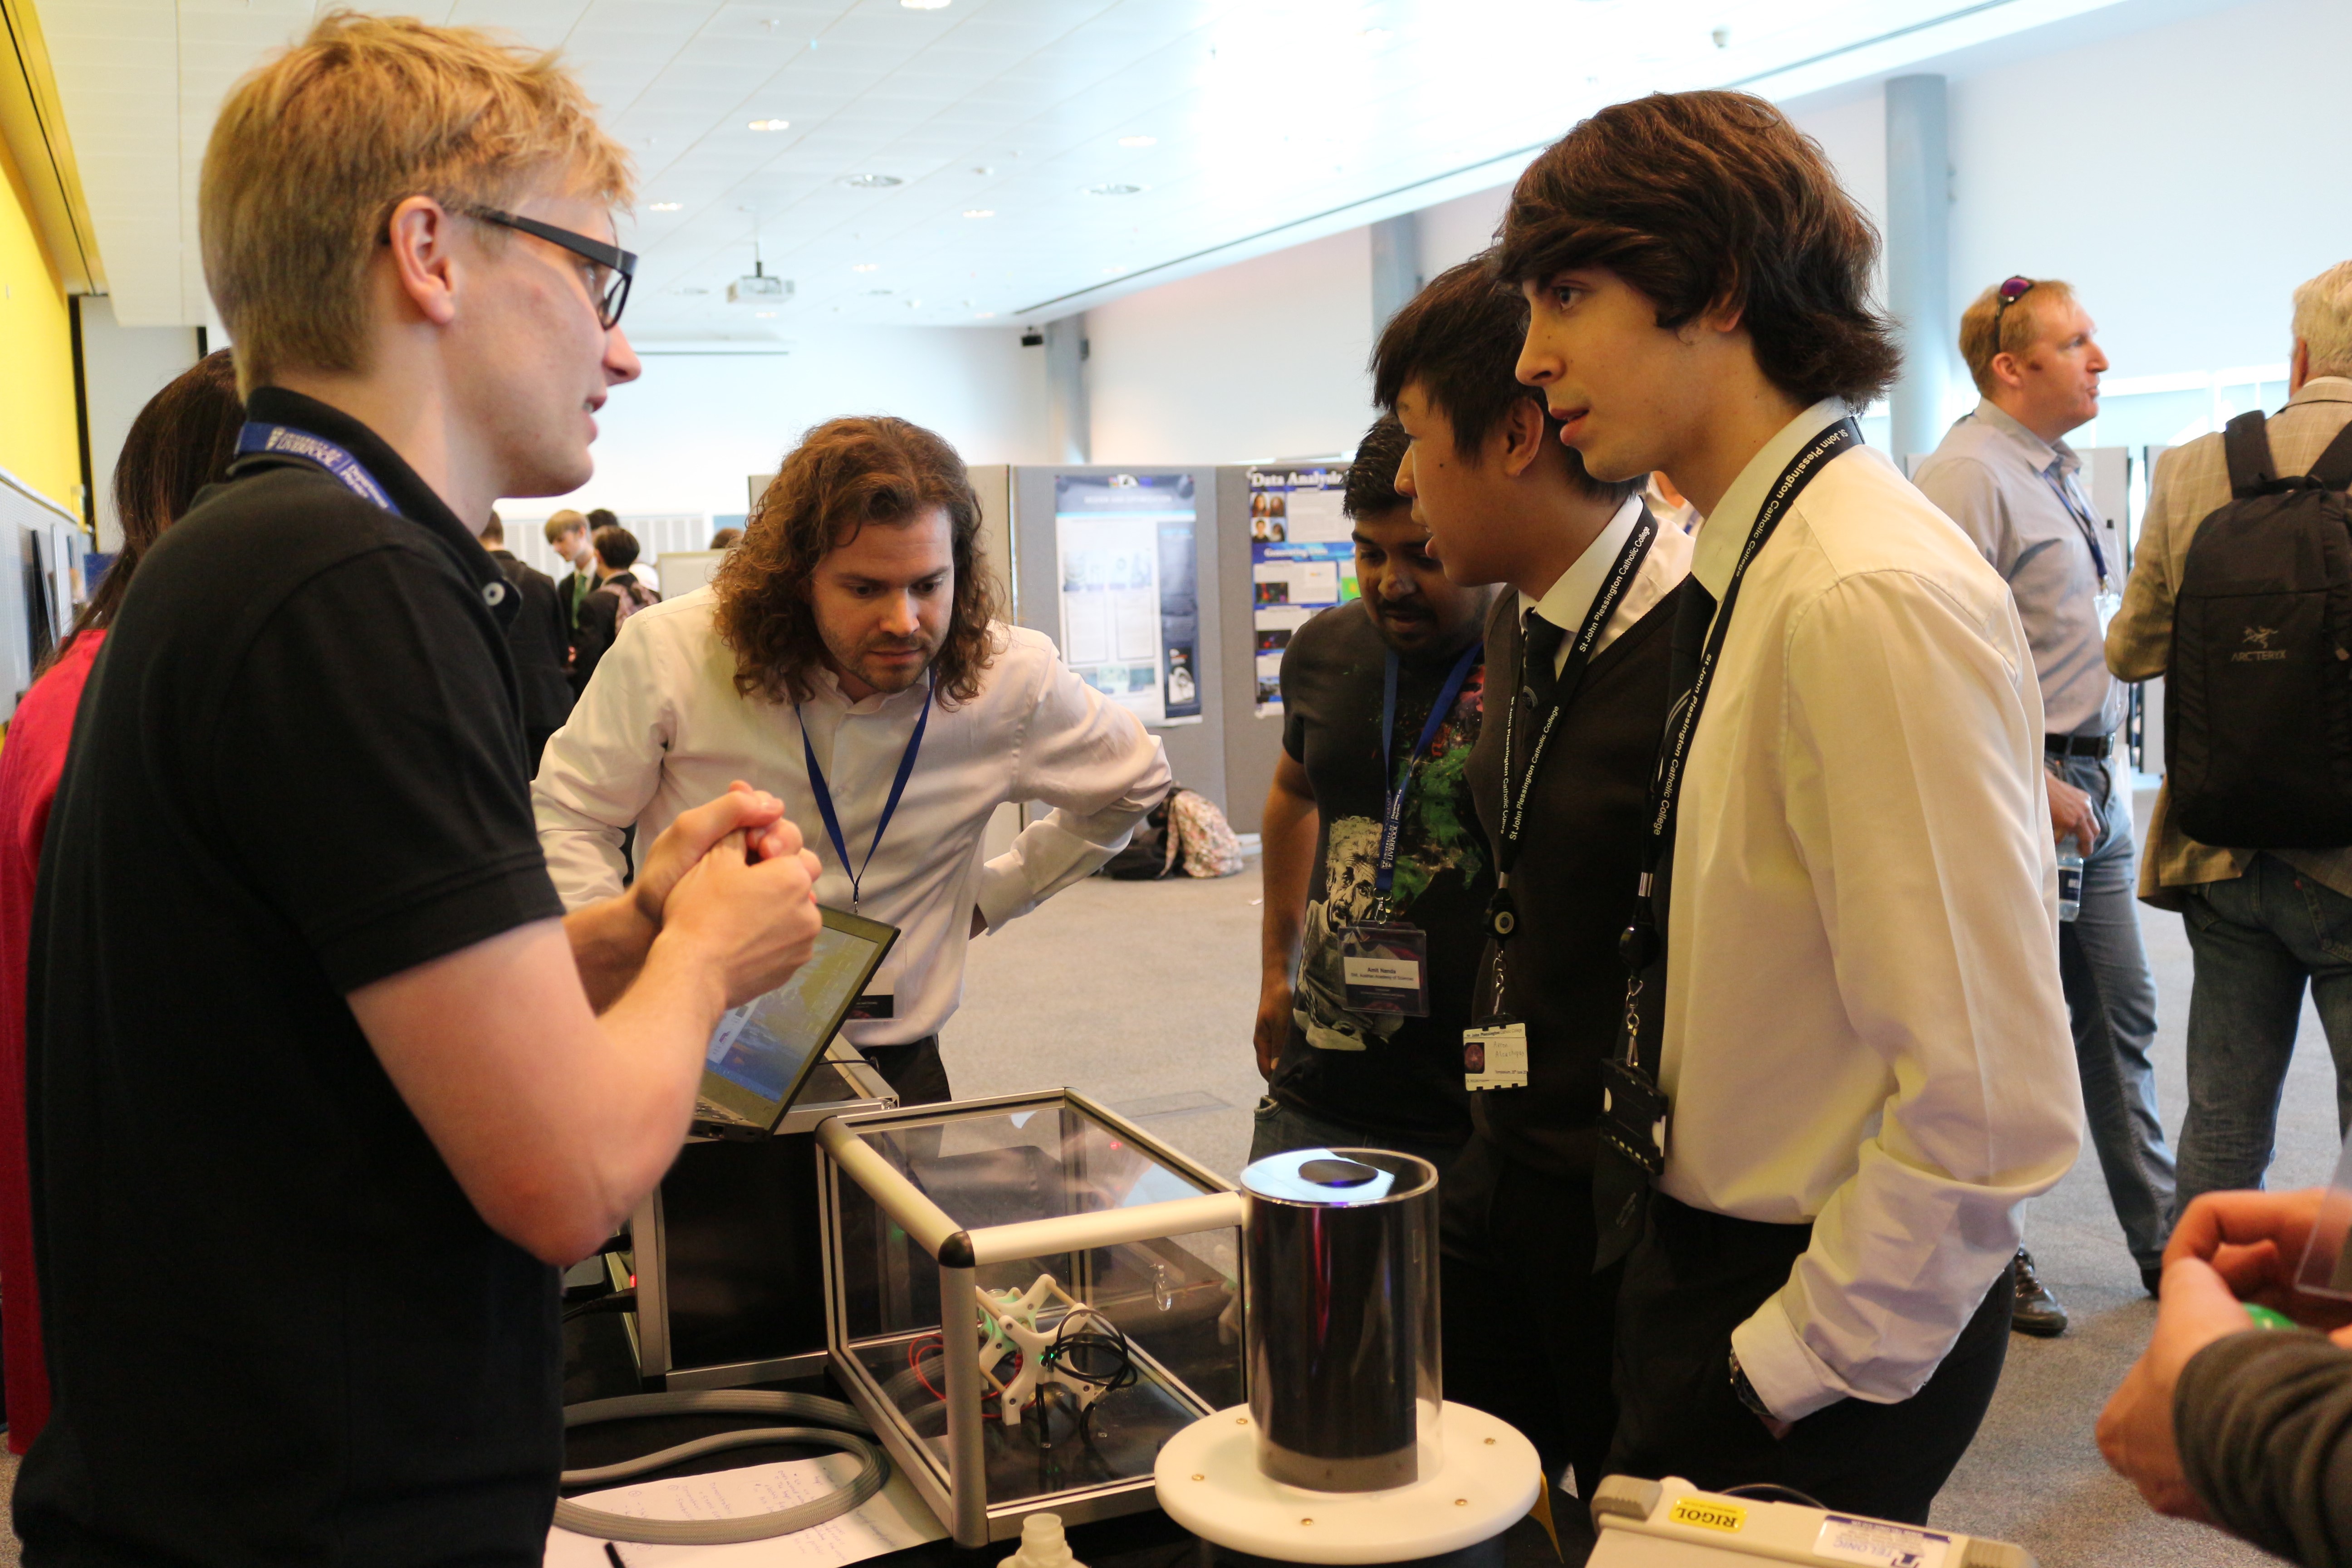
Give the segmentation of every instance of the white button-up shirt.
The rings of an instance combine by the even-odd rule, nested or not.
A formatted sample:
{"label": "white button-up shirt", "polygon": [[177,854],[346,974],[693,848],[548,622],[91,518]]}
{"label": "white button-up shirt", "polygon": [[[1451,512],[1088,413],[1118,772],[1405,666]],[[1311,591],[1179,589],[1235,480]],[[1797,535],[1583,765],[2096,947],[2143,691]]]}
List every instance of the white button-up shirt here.
{"label": "white button-up shirt", "polygon": [[[1531,611],[1566,633],[1554,656],[1554,675],[1563,668],[1587,617],[1638,520],[1644,502],[1639,493],[1626,500],[1580,555],[1538,600],[1521,593],[1517,596],[1522,623]],[[1596,656],[1649,613],[1687,574],[1694,544],[1690,534],[1661,519],[1653,542],[1597,638],[1592,652]]]}
{"label": "white button-up shirt", "polygon": [[[849,910],[852,885],[826,833],[807,774],[802,722],[830,788],[851,862],[861,868],[858,912],[902,930],[869,990],[894,995],[892,1018],[847,1023],[843,1033],[859,1046],[909,1042],[935,1033],[958,1006],[972,909],[994,930],[1096,868],[1126,844],[1135,825],[1167,792],[1171,779],[1161,745],[1131,713],[1108,702],[1063,665],[1050,639],[1032,630],[995,626],[1000,650],[971,701],[932,710],[914,771],[870,866],[866,855],[929,685],[850,702],[827,670],[801,710],[735,690],[736,657],[716,631],[713,593],[708,587],[633,613],[562,731],[549,741],[532,796],[548,868],[568,910],[621,891],[624,829],[634,823],[643,847],[682,811],[718,796],[737,778],[777,795],[821,864],[817,901]],[[1004,802],[1042,802],[1055,809],[1027,826],[1006,852],[983,864],[979,851],[991,814]]]}
{"label": "white button-up shirt", "polygon": [[[2025,633],[2008,586],[1964,535],[1874,450],[1852,448],[1820,468],[1748,570],[1686,767],[1669,887],[1669,970],[1660,1079],[1673,1104],[1663,1191],[1695,1207],[1755,1221],[1814,1225],[1787,1284],[1731,1336],[1759,1396],[1784,1420],[1849,1397],[1897,1403],[1924,1385],[2018,1247],[2017,1205],[2057,1182],[2076,1157],[2083,1110],[2057,960],[2055,865],[2043,788],[2042,707]],[[1763,499],[1794,455],[1844,412],[1825,401],[1792,421],[1749,462],[1699,531],[1691,573],[1719,602]]]}

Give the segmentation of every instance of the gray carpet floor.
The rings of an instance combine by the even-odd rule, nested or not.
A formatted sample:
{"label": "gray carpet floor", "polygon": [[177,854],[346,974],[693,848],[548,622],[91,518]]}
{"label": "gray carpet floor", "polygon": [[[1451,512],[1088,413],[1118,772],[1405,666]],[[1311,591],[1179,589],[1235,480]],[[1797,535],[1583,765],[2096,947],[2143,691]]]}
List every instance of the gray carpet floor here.
{"label": "gray carpet floor", "polygon": [[[1222,880],[1141,884],[1087,879],[974,948],[962,1008],[944,1036],[944,1056],[960,1097],[1072,1085],[1116,1108],[1214,1170],[1237,1175],[1250,1140],[1250,1110],[1262,1090],[1249,1045],[1256,995],[1259,879],[1255,860],[1242,875]],[[2027,1546],[2046,1568],[2229,1568],[2275,1561],[2204,1528],[2157,1519],[2100,1460],[2091,1433],[2097,1412],[2143,1345],[2154,1316],[2113,1219],[2095,1158],[2087,1148],[2074,1172],[2030,1210],[2027,1237],[2045,1277],[2074,1314],[2070,1332],[2053,1342],[2012,1336],[2004,1376],[1987,1423],[1938,1501],[1935,1523]],[[2332,1068],[2315,1017],[2309,1010],[2284,1100],[2274,1185],[2300,1186],[2326,1181],[2336,1153]],[[2177,1133],[2184,1101],[2181,1062],[2190,961],[2178,917],[2143,910],[2143,923],[2159,989],[2163,1107],[2168,1129]],[[14,1536],[0,1531],[0,1568],[18,1561]],[[0,1504],[16,1464],[0,1452]]]}
{"label": "gray carpet floor", "polygon": [[[1248,1046],[1256,994],[1259,881],[1255,860],[1242,875],[1220,881],[1142,884],[1088,879],[974,948],[962,1008],[944,1036],[944,1054],[959,1096],[1069,1084],[1143,1121],[1150,1130],[1218,1171],[1235,1175],[1247,1152],[1250,1110],[1262,1089]],[[2092,1435],[2096,1414],[2143,1346],[2155,1315],[2122,1240],[2088,1144],[2074,1172],[2028,1212],[2028,1246],[2074,1318],[2068,1334],[2050,1342],[2013,1335],[2001,1386],[1977,1441],[1938,1500],[1937,1524],[2026,1545],[2046,1568],[2230,1568],[2275,1560],[2203,1527],[2158,1519],[2100,1460]],[[2273,1186],[2324,1183],[2336,1157],[2333,1069],[2315,1016],[2307,1007],[2296,1059],[2284,1091]],[[2179,917],[2143,908],[2143,924],[2160,996],[2162,1106],[2168,1131],[2177,1134],[2185,1102],[2182,1058],[2191,962]]]}

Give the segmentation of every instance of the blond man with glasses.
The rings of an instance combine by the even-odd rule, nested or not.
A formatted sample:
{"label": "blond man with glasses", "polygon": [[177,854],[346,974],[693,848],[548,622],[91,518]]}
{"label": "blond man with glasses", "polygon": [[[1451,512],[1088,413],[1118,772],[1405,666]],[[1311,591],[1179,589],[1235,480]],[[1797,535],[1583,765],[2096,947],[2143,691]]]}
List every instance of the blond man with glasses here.
{"label": "blond man with glasses", "polygon": [[775,799],[739,788],[686,813],[649,848],[632,890],[564,915],[534,836],[514,674],[499,645],[521,600],[474,536],[498,498],[565,493],[589,479],[595,411],[639,366],[618,326],[634,259],[614,244],[612,211],[630,195],[627,163],[558,65],[470,32],[337,13],[231,91],[204,162],[199,210],[207,282],[234,342],[248,415],[236,465],[146,561],[94,672],[56,806],[37,900],[27,1026],[36,1227],[57,1405],[14,1494],[27,1563],[539,1562],[562,1458],[556,1270],[607,1238],[676,1155],[690,1119],[706,1041],[721,1011],[788,978],[814,942],[812,867]]}

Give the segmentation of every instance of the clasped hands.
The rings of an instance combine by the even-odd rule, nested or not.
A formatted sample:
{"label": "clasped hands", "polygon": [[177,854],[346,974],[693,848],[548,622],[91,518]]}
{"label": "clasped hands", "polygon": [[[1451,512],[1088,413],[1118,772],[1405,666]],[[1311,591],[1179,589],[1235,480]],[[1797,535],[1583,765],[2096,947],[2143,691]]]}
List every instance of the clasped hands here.
{"label": "clasped hands", "polygon": [[2184,1476],[2174,1426],[2174,1393],[2183,1370],[2198,1352],[2222,1336],[2258,1330],[2245,1310],[2249,1304],[2267,1307],[2352,1349],[2352,1304],[2301,1293],[2294,1282],[2325,1192],[2311,1189],[2284,1194],[2252,1191],[2209,1194],[2197,1198],[2180,1217],[2165,1254],[2158,1317],[2149,1345],[2105,1405],[2095,1428],[2100,1449],[2113,1468],[2132,1481],[2153,1509],[2164,1514],[2211,1523]]}

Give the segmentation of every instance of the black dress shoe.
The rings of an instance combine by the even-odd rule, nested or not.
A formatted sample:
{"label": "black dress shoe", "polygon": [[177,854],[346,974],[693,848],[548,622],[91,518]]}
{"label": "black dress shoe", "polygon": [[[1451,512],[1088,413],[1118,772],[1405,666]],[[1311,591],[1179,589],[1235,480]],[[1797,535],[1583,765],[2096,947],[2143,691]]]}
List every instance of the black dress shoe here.
{"label": "black dress shoe", "polygon": [[2016,1254],[2011,1325],[2014,1331],[2039,1337],[2055,1337],[2063,1333],[2069,1321],[2065,1308],[2039,1278],[2030,1253],[2021,1247]]}
{"label": "black dress shoe", "polygon": [[2160,1296],[2160,1288],[2163,1270],[2160,1265],[2141,1267],[2139,1272],[2147,1294],[2152,1298]]}

